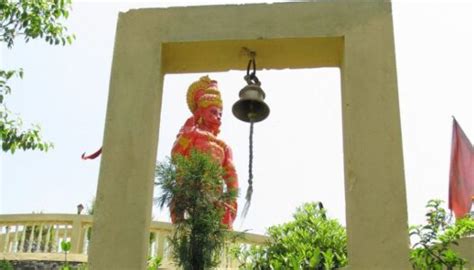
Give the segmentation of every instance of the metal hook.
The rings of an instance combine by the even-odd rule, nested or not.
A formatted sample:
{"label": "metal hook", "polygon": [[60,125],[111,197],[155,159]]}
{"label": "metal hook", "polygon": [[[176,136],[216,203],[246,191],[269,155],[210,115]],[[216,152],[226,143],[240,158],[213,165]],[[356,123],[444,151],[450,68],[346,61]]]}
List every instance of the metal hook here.
{"label": "metal hook", "polygon": [[[256,67],[255,58],[253,58],[249,60],[247,68],[247,75],[250,76],[255,76],[256,74]],[[250,73],[250,68],[251,64],[253,71],[251,75]]]}
{"label": "metal hook", "polygon": [[[250,59],[249,60],[247,67],[247,72],[246,76],[243,76],[248,85],[253,84],[259,85],[261,84],[259,80],[256,75],[256,59],[255,61],[256,56],[256,52],[249,49],[245,47],[243,47],[243,50],[246,52]],[[253,70],[250,74],[250,69],[252,67]]]}

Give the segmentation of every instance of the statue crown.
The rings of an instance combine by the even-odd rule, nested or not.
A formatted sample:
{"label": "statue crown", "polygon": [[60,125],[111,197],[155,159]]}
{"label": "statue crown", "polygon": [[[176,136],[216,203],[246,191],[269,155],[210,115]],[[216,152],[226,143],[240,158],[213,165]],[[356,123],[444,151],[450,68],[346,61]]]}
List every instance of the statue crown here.
{"label": "statue crown", "polygon": [[214,105],[222,108],[222,101],[220,93],[217,86],[217,81],[209,79],[209,76],[202,76],[199,80],[192,83],[189,87],[187,93],[187,101],[188,107],[193,114],[198,108],[205,108],[211,105]]}

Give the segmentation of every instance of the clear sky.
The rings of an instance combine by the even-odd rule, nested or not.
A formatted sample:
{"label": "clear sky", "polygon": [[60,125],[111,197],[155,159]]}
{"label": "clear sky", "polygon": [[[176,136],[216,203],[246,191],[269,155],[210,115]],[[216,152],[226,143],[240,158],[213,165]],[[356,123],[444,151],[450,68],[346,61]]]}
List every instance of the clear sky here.
{"label": "clear sky", "polygon": [[[67,25],[78,38],[71,46],[55,47],[36,41],[25,44],[19,40],[13,49],[2,48],[1,68],[25,68],[25,79],[12,81],[13,95],[7,99],[10,109],[21,114],[26,123],[41,123],[44,137],[55,143],[55,148],[49,152],[18,152],[13,155],[1,153],[0,174],[0,214],[41,212],[50,213],[74,213],[78,203],[89,204],[95,194],[100,160],[82,161],[79,157],[83,151],[91,152],[100,147],[102,142],[117,13],[138,7],[158,7],[174,5],[187,5],[189,1],[150,1],[140,4],[129,2],[114,3],[107,2],[76,2]],[[467,135],[474,141],[473,46],[473,5],[468,1],[395,1],[393,7],[399,92],[409,219],[410,225],[424,221],[424,205],[431,197],[447,200],[452,117],[456,117]],[[247,229],[261,233],[269,226],[287,221],[298,205],[310,201],[323,201],[331,216],[345,223],[345,214],[339,69],[310,69],[306,70],[274,70],[257,72],[267,96],[266,101],[271,109],[270,118],[255,125],[254,194],[252,207],[244,223],[239,218],[235,224],[236,229]],[[243,195],[247,187],[248,145],[249,126],[232,116],[231,108],[244,84],[242,70],[224,73],[210,73],[211,78],[218,80],[224,101],[224,113],[221,137],[232,147]],[[189,115],[185,100],[187,86],[204,74],[166,75],[159,145],[157,160],[163,160],[168,155],[177,132]],[[168,221],[168,212],[154,209],[154,218]],[[193,1],[193,5],[200,4],[214,4],[218,1]],[[239,201],[242,207],[245,201],[242,197]]]}

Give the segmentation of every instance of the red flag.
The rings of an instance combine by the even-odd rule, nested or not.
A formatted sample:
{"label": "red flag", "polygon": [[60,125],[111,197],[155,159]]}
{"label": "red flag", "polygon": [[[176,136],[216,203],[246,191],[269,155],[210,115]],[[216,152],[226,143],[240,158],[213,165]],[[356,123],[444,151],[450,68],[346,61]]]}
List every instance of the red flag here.
{"label": "red flag", "polygon": [[94,159],[100,155],[102,151],[102,147],[94,153],[86,156],[86,153],[84,153],[81,155],[81,159],[85,160],[90,159]]}
{"label": "red flag", "polygon": [[452,147],[451,156],[450,176],[449,187],[449,207],[454,213],[456,218],[461,218],[469,213],[472,203],[472,198],[474,195],[474,148],[465,134],[454,118],[453,119]]}

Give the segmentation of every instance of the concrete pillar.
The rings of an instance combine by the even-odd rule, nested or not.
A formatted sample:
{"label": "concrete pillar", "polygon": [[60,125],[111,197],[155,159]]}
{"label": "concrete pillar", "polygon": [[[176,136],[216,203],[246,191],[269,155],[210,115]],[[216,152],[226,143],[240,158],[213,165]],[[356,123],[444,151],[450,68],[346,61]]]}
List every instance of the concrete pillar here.
{"label": "concrete pillar", "polygon": [[464,267],[467,269],[474,269],[474,236],[468,236],[470,237],[465,237],[459,240],[458,243],[460,245],[453,245],[452,247],[460,256],[468,261],[466,266]]}
{"label": "concrete pillar", "polygon": [[351,270],[358,269],[410,269],[408,262],[408,231],[401,133],[396,74],[393,32],[390,7],[382,13],[372,17],[363,24],[354,26],[344,37],[344,57],[341,69],[342,83],[342,106],[346,209],[346,221],[348,236],[349,265]]}
{"label": "concrete pillar", "polygon": [[118,270],[145,269],[148,251],[149,230],[152,207],[153,180],[158,138],[159,117],[161,108],[162,86],[163,77],[160,73],[160,63],[161,49],[152,42],[144,42],[143,38],[149,29],[126,19],[130,17],[120,15],[118,23],[111,76],[102,155],[91,244],[89,254],[89,269],[94,270]]}

